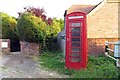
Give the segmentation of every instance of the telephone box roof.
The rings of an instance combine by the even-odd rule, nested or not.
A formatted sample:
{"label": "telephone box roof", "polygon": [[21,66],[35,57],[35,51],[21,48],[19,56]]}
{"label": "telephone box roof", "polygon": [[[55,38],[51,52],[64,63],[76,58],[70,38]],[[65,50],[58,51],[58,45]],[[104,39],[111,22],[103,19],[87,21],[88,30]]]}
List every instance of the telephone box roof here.
{"label": "telephone box roof", "polygon": [[87,14],[91,11],[97,6],[95,5],[73,5],[67,10],[67,14],[74,12],[82,12]]}

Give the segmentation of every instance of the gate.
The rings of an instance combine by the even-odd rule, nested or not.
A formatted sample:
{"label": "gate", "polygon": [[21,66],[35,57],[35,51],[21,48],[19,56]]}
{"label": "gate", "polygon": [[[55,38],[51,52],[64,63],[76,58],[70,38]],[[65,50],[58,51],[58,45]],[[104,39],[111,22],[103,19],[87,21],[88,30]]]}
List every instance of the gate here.
{"label": "gate", "polygon": [[15,40],[11,39],[10,44],[10,51],[13,52],[20,51],[20,40]]}
{"label": "gate", "polygon": [[72,69],[79,69],[83,68],[84,69],[86,68],[87,60],[87,37],[86,22],[86,15],[85,13],[77,12],[72,12],[74,13],[67,14],[66,19],[65,23],[66,21],[66,67]]}

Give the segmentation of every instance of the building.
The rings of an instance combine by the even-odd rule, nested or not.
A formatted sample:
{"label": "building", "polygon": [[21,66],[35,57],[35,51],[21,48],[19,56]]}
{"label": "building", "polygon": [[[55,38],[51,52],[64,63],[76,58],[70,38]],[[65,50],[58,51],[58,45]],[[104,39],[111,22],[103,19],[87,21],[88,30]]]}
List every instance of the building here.
{"label": "building", "polygon": [[[120,0],[104,0],[97,5],[73,5],[67,10],[67,14],[74,12],[82,12],[87,14],[87,30],[88,46],[88,53],[96,55],[101,54],[103,54],[105,51],[105,42],[107,41],[111,42],[115,42],[119,40],[120,38],[120,32],[119,34],[120,28],[120,15],[119,17],[120,13]],[[110,46],[113,50],[114,46],[114,45],[110,45]]]}

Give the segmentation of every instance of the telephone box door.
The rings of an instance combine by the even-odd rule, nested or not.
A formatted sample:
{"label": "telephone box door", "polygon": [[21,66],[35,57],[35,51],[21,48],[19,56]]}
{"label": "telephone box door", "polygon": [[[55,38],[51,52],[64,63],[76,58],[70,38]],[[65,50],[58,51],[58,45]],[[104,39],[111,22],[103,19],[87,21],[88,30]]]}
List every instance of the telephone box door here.
{"label": "telephone box door", "polygon": [[[85,20],[84,22],[85,18],[84,20],[85,16],[82,14],[81,16],[81,13],[75,13],[74,14],[71,14],[67,16],[66,27],[66,67],[69,68],[78,69],[82,68],[86,68],[86,49],[85,51],[86,47],[86,38],[85,34],[86,36]],[[78,15],[76,16],[73,15],[76,14]]]}

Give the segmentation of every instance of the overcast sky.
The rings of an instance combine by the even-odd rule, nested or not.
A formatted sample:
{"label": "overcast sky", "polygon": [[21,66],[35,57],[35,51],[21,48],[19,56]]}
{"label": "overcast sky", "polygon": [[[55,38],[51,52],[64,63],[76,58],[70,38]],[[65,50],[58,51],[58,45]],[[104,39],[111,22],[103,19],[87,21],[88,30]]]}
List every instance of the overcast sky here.
{"label": "overcast sky", "polygon": [[71,6],[75,4],[91,4],[91,5],[95,4],[93,5],[97,4],[103,0],[0,0],[0,12],[4,12],[12,16],[17,17],[18,17],[17,11],[18,12],[22,12],[24,7],[27,6],[32,6],[42,8],[44,8],[47,16],[50,17],[64,18],[63,17],[64,11],[70,7]]}

